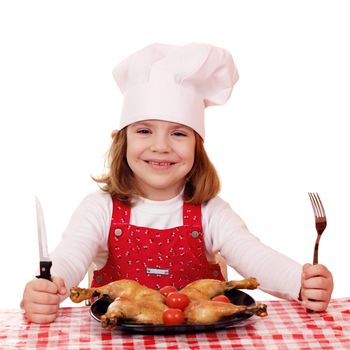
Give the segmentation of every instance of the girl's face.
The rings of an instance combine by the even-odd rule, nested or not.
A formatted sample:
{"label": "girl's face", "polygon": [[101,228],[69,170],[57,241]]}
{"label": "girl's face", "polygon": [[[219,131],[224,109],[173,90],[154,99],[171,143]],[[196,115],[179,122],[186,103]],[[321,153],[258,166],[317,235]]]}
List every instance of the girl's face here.
{"label": "girl's face", "polygon": [[156,120],[146,120],[132,124],[127,127],[127,150],[126,154],[128,163],[140,188],[148,199],[157,200],[166,200],[174,197],[181,191],[184,185],[186,176],[192,168],[194,162],[195,140],[194,130],[181,124]]}

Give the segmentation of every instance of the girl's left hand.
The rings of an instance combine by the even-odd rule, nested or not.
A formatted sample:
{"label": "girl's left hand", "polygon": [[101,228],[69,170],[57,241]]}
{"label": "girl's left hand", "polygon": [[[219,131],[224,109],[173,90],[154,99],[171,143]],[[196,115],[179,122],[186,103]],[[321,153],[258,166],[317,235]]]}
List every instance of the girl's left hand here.
{"label": "girl's left hand", "polygon": [[314,311],[325,311],[330,301],[333,289],[333,280],[331,272],[323,265],[319,264],[316,265],[306,264],[303,266],[303,270],[301,284],[301,292],[302,304],[307,308]]}

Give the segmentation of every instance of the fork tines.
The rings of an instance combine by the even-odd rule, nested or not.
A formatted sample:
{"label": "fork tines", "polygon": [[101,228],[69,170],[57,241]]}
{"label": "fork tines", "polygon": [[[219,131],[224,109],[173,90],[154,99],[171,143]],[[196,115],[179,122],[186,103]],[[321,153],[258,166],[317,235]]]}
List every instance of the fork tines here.
{"label": "fork tines", "polygon": [[321,200],[317,192],[315,193],[309,192],[308,194],[310,198],[311,204],[312,202],[312,207],[314,212],[315,218],[322,218],[326,219],[326,216],[324,208]]}

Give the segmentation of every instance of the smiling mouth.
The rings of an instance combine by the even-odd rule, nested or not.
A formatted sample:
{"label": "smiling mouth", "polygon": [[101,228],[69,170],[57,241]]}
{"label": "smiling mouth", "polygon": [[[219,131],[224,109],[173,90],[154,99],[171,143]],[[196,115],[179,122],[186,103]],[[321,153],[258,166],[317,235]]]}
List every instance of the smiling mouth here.
{"label": "smiling mouth", "polygon": [[164,161],[146,161],[148,160],[144,161],[153,168],[158,169],[166,169],[170,167],[175,164],[174,162]]}
{"label": "smiling mouth", "polygon": [[167,166],[175,164],[176,163],[170,162],[163,162],[149,161],[145,161],[149,164],[157,166]]}

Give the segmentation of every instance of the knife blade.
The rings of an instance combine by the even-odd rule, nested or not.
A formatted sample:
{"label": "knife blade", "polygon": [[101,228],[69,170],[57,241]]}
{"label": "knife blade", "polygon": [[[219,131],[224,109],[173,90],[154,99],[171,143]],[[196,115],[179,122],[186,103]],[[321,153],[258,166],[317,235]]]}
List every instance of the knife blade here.
{"label": "knife blade", "polygon": [[51,274],[50,270],[52,265],[52,262],[50,258],[48,253],[47,242],[46,230],[44,218],[43,210],[38,197],[35,197],[36,203],[37,228],[38,234],[39,251],[40,261],[40,274],[35,277],[44,279],[51,280]]}

